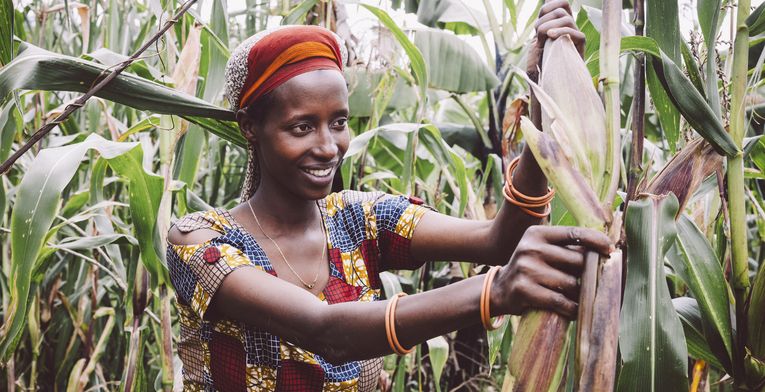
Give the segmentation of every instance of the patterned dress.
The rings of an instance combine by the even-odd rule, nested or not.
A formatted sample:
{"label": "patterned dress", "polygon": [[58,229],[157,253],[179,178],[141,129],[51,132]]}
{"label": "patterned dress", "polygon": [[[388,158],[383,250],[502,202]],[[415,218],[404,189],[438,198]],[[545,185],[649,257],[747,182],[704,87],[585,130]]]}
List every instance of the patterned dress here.
{"label": "patterned dress", "polygon": [[[167,259],[172,284],[175,288],[181,327],[178,351],[183,364],[184,391],[371,391],[375,389],[382,366],[382,358],[338,364],[331,364],[320,356],[295,346],[275,335],[231,319],[207,320],[205,315],[212,298],[225,276],[237,268],[254,267],[276,276],[276,272],[263,250],[251,235],[223,208],[188,215],[174,223],[182,233],[204,228],[218,231],[221,235],[200,244],[188,245],[168,244]],[[345,191],[331,194],[318,202],[328,237],[330,279],[319,298],[329,304],[354,301],[373,301],[379,298],[381,286],[379,272],[390,269],[414,269],[420,266],[410,256],[410,240],[415,227],[426,210],[418,199],[375,193]]]}

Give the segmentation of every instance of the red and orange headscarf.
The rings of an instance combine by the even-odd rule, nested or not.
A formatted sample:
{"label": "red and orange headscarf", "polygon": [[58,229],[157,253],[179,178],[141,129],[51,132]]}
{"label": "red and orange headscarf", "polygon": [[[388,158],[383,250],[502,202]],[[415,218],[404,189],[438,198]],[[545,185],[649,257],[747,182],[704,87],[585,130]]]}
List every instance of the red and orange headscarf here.
{"label": "red and orange headscarf", "polygon": [[[290,79],[301,74],[320,69],[335,69],[342,71],[343,65],[347,60],[347,52],[339,37],[327,29],[317,26],[283,26],[257,33],[240,44],[232,53],[225,70],[225,94],[234,110],[245,108]],[[249,145],[247,168],[241,197],[243,201],[248,200],[258,187],[259,179],[255,146]]]}
{"label": "red and orange headscarf", "polygon": [[320,26],[284,26],[279,28],[264,31],[253,36],[243,42],[233,51],[226,68],[226,94],[233,108],[238,109],[245,107],[295,76],[311,71],[323,69],[336,69],[342,71],[346,55],[343,47],[332,32]]}

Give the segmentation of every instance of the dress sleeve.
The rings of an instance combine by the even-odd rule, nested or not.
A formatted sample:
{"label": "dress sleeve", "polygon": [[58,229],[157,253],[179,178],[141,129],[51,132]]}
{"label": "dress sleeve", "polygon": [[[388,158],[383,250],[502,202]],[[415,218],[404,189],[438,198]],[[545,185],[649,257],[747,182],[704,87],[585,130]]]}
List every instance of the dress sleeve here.
{"label": "dress sleeve", "polygon": [[378,246],[380,253],[380,270],[401,269],[416,269],[423,265],[421,261],[413,259],[410,252],[410,245],[415,228],[427,209],[419,199],[413,197],[395,196],[386,196],[379,199],[374,205],[373,209],[377,230]]}
{"label": "dress sleeve", "polygon": [[221,236],[199,244],[187,245],[168,244],[167,253],[167,260],[170,278],[176,292],[177,300],[182,304],[189,307],[203,320],[210,303],[225,277],[236,269],[247,266],[255,266],[244,252],[225,234]]}

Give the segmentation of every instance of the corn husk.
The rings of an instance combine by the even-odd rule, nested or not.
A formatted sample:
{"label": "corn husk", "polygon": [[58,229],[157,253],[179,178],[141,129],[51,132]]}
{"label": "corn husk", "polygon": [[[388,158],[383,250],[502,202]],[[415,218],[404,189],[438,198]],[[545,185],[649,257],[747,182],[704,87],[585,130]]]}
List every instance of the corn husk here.
{"label": "corn husk", "polygon": [[[544,133],[540,132],[528,117],[521,120],[523,134],[540,167],[579,226],[608,231],[613,219],[611,211],[619,175],[619,149],[618,98],[618,76],[615,81],[609,75],[613,73],[614,63],[601,67],[606,73],[604,85],[609,111],[605,108],[582,59],[567,35],[546,43],[539,86],[527,79],[540,103]],[[621,289],[621,253],[604,260],[596,254],[588,254],[582,284],[579,319],[582,329],[577,335],[575,384],[578,390],[612,390],[614,382],[614,367],[618,340],[619,304]],[[558,391],[565,386],[568,338],[568,322],[556,314],[534,310],[524,316],[519,326],[510,357],[510,381],[503,385],[503,391]],[[610,10],[615,7],[615,0],[606,0]],[[614,57],[618,63],[618,51]],[[612,40],[604,39],[606,44]]]}
{"label": "corn husk", "polygon": [[605,121],[605,111],[601,99],[593,85],[592,79],[585,65],[570,38],[566,35],[547,44],[543,61],[540,83],[541,90],[556,104],[558,110],[547,110],[543,105],[542,118],[542,127],[551,134],[560,145],[564,153],[590,185],[593,190],[601,189],[605,169],[607,152]]}

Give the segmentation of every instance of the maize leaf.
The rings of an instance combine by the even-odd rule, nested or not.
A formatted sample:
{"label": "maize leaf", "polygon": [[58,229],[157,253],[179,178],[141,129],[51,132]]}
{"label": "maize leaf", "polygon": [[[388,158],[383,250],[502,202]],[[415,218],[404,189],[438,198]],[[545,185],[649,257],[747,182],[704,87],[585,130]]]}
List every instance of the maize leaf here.
{"label": "maize leaf", "polygon": [[673,305],[680,318],[686,340],[689,356],[695,359],[701,359],[709,363],[719,369],[723,369],[723,366],[718,358],[712,351],[704,334],[703,322],[700,310],[696,299],[688,297],[678,297],[672,299]]}
{"label": "maize leaf", "polygon": [[679,391],[688,389],[687,370],[687,351],[681,323],[671,301],[663,266],[664,255],[677,236],[676,226],[674,221],[678,206],[678,200],[671,194],[666,196],[646,195],[642,198],[631,202],[627,207],[626,226],[628,257],[628,267],[624,301],[621,314],[619,343],[623,363],[617,386],[617,391]]}
{"label": "maize leaf", "polygon": [[750,296],[748,312],[748,330],[747,345],[751,352],[752,356],[758,358],[762,361],[765,361],[765,267],[761,266],[754,280]]}
{"label": "maize leaf", "polygon": [[704,334],[713,350],[727,371],[732,372],[733,340],[730,313],[731,300],[728,295],[729,290],[724,277],[722,267],[711,246],[702,233],[687,216],[681,215],[677,221],[678,235],[675,247],[667,253],[667,258],[675,271],[689,287],[693,296],[697,301],[704,319]]}
{"label": "maize leaf", "polygon": [[746,24],[749,28],[749,32],[750,36],[755,36],[765,32],[765,3],[758,6],[746,19]]}
{"label": "maize leaf", "polygon": [[[598,269],[597,287],[588,329],[579,340],[587,346],[586,352],[578,352],[582,359],[581,371],[578,383],[578,391],[613,391],[617,359],[617,350],[619,334],[619,314],[621,295],[622,261],[621,251],[615,251],[601,264],[597,265]],[[581,316],[578,327],[582,328]]]}
{"label": "maize leaf", "polygon": [[[659,48],[664,51],[675,64],[681,64],[681,55],[679,43],[682,38],[679,29],[678,0],[663,0],[661,1],[646,1],[646,36],[655,40]],[[656,69],[648,67],[647,72],[647,84],[653,101],[655,105],[657,115],[671,152],[674,153],[680,134],[680,115],[677,108],[672,105],[671,95],[662,85]]]}
{"label": "maize leaf", "polygon": [[675,62],[670,59],[665,53],[661,52],[659,57],[652,57],[652,63],[663,86],[670,93],[670,97],[688,123],[713,146],[718,153],[731,157],[739,154],[739,149],[731,137],[725,130],[719,118],[715,115],[710,106]]}
{"label": "maize leaf", "polygon": [[[110,142],[93,133],[82,143],[44,150],[39,153],[20,183],[11,218],[11,246],[10,301],[6,311],[9,315],[3,327],[0,345],[0,356],[6,360],[14,350],[20,338],[25,323],[33,269],[45,239],[58,211],[62,192],[71,180],[87,151],[95,148],[108,159],[114,159],[129,152],[138,146],[134,143],[122,143]],[[145,263],[152,263],[150,256],[142,253]],[[160,268],[154,264],[154,269]],[[150,229],[147,234],[152,235]]]}
{"label": "maize leaf", "polygon": [[[567,35],[546,44],[539,84],[546,96],[539,101],[543,105],[542,118],[542,129],[551,133],[568,158],[588,181],[592,189],[600,189],[605,169],[607,149],[606,143],[605,110],[584,63],[570,39]],[[546,108],[554,103],[557,109]],[[571,99],[573,91],[576,95],[576,99]],[[534,93],[541,95],[538,89]]]}
{"label": "maize leaf", "polygon": [[[122,73],[98,92],[96,96],[129,106],[141,110],[147,110],[157,113],[178,115],[239,146],[245,146],[246,142],[234,121],[234,112],[214,105],[203,100],[151,81],[128,73]],[[23,42],[20,47],[20,55],[0,70],[0,97],[7,97],[9,92],[15,89],[86,92],[101,74],[107,70],[107,66],[75,57],[67,56],[47,51]]]}
{"label": "maize leaf", "polygon": [[521,120],[521,128],[525,138],[535,158],[548,179],[556,189],[557,196],[564,204],[579,226],[603,230],[606,223],[610,220],[601,206],[597,197],[592,189],[564,154],[559,144],[551,137],[539,131],[528,118],[524,117]]}

